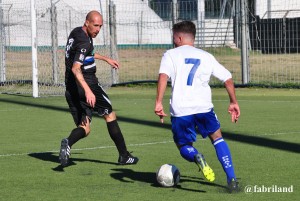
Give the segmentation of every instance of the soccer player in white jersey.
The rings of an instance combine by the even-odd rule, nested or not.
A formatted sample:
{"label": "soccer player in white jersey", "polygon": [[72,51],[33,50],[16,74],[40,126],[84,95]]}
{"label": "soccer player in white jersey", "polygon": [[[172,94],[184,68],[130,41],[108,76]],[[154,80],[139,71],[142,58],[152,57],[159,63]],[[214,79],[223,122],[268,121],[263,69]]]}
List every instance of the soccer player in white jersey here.
{"label": "soccer player in white jersey", "polygon": [[164,110],[162,102],[167,85],[167,82],[170,78],[172,87],[172,94],[170,100],[170,109],[173,137],[182,157],[190,162],[194,162],[198,165],[204,176],[209,181],[214,181],[215,175],[213,171],[204,159],[204,156],[192,145],[196,141],[197,131],[201,134],[203,138],[209,137],[216,151],[217,156],[227,176],[227,180],[228,188],[230,192],[238,191],[238,183],[234,171],[230,150],[221,133],[219,120],[214,112],[212,100],[211,89],[209,85],[210,77],[213,76],[223,82],[228,93],[230,102],[228,111],[231,115],[232,122],[237,122],[240,115],[240,109],[236,98],[234,85],[231,73],[214,58],[214,56],[205,51],[194,47],[194,42],[196,33],[196,29],[194,23],[189,21],[183,21],[173,25],[173,41],[175,48],[169,50],[164,53],[161,62],[159,72],[155,110],[155,114],[159,116],[162,123],[165,116],[167,116]]}

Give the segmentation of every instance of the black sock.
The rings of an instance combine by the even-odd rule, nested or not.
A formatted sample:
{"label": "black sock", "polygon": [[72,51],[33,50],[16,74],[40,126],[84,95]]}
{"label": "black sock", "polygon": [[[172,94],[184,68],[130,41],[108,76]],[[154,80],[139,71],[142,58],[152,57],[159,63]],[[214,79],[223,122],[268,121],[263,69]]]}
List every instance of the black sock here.
{"label": "black sock", "polygon": [[86,134],[84,128],[80,127],[76,127],[78,128],[73,129],[68,138],[68,143],[70,147],[78,141],[86,136]]}
{"label": "black sock", "polygon": [[118,150],[119,154],[120,155],[124,156],[127,155],[127,150],[124,138],[122,133],[119,127],[117,120],[115,120],[111,122],[107,122],[107,125],[108,131],[112,140],[113,140]]}

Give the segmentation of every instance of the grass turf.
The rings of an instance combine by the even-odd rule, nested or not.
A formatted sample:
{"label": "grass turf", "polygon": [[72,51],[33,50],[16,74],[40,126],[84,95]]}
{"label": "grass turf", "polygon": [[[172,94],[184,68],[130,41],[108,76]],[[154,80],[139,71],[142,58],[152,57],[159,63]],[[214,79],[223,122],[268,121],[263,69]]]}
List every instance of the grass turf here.
{"label": "grass turf", "polygon": [[[0,95],[0,151],[0,200],[125,200],[232,200],[296,200],[300,197],[299,189],[300,185],[299,176],[300,128],[298,111],[300,104],[300,90],[292,89],[237,89],[237,95],[242,113],[238,124],[232,124],[227,112],[228,98],[225,89],[213,89],[213,98],[216,112],[221,123],[223,134],[231,150],[237,176],[241,183],[241,192],[236,194],[228,194],[225,189],[226,183],[225,175],[216,157],[214,149],[208,139],[199,138],[194,146],[205,155],[207,161],[216,173],[216,179],[214,183],[206,182],[195,164],[186,162],[180,155],[172,141],[169,118],[165,118],[165,124],[160,124],[158,118],[153,113],[156,89],[152,87],[139,86],[135,87],[116,87],[108,90],[129,150],[140,159],[139,164],[132,166],[120,166],[116,164],[118,155],[113,143],[108,134],[104,121],[98,117],[94,116],[91,135],[73,146],[71,158],[71,165],[65,168],[60,167],[58,161],[58,152],[61,139],[67,136],[74,126],[65,101],[64,97],[33,98],[19,95]],[[181,180],[177,188],[163,188],[158,186],[155,179],[155,173],[159,166],[165,163],[174,163],[181,171]],[[257,191],[267,191],[263,188],[292,187],[294,191],[289,193],[269,192],[256,192],[248,194],[243,190],[250,186],[255,186]],[[168,112],[168,98],[170,91],[169,89],[165,97],[165,108]]]}

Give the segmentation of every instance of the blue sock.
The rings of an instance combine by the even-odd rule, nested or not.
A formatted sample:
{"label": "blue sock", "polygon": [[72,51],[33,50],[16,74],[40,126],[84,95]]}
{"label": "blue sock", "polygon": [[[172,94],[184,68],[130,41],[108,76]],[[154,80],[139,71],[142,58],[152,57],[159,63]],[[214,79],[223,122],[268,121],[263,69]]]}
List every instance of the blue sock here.
{"label": "blue sock", "polygon": [[234,171],[234,169],[230,152],[229,148],[227,144],[222,137],[220,138],[219,138],[212,142],[215,148],[218,159],[220,162],[226,174],[227,178],[227,182],[229,182],[232,178],[236,179]]}
{"label": "blue sock", "polygon": [[194,157],[197,153],[198,154],[197,148],[196,150],[193,146],[188,145],[184,145],[184,146],[180,148],[180,153],[183,158],[190,162],[194,162]]}

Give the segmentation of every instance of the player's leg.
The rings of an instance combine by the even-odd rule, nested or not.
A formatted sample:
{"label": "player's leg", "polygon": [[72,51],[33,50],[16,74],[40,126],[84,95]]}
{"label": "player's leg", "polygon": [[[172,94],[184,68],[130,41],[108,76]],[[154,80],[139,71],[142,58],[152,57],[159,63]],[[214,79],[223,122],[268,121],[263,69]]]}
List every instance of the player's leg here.
{"label": "player's leg", "polygon": [[193,142],[197,141],[196,140],[197,132],[196,134],[195,126],[194,115],[188,115],[190,116],[178,117],[171,117],[172,126],[173,138],[179,150],[182,157],[186,160],[190,162],[195,162],[199,168],[202,172],[205,178],[209,181],[214,181],[215,177],[213,170],[212,170],[206,162],[204,156],[200,153],[198,151],[194,146],[193,148]]}
{"label": "player's leg", "polygon": [[107,95],[103,90],[101,86],[102,85],[98,85],[93,87],[93,91],[96,97],[96,104],[95,109],[101,117],[102,116],[103,116],[106,122],[109,135],[115,144],[117,148],[119,154],[118,163],[122,165],[126,165],[135,164],[138,162],[138,158],[133,156],[128,152],[124,138],[118,123],[116,115],[112,108],[112,106],[108,96]]}
{"label": "player's leg", "polygon": [[[86,106],[83,108],[76,93],[72,94],[68,91],[67,90],[65,95],[68,105],[74,121],[77,126],[77,127],[73,129],[68,137],[61,140],[61,144],[59,158],[60,162],[62,166],[66,166],[68,163],[71,152],[71,148],[76,142],[85,137],[90,133],[90,129],[91,113],[90,109]],[[89,114],[89,116],[86,116],[85,112]]]}
{"label": "player's leg", "polygon": [[221,131],[219,128],[218,130],[209,136],[216,151],[216,154],[222,166],[225,173],[226,173],[228,186],[230,191],[234,191],[238,190],[238,185],[235,173],[230,150],[228,145],[222,136]]}
{"label": "player's leg", "polygon": [[104,118],[106,122],[108,131],[111,138],[115,144],[117,148],[119,155],[118,162],[120,165],[124,165],[135,164],[137,163],[139,159],[128,152],[126,145],[125,140],[122,133],[117,121],[116,117],[115,112],[111,112],[110,114],[106,115],[104,115]]}
{"label": "player's leg", "polygon": [[90,117],[86,116],[83,116],[82,118],[82,122],[78,126],[71,131],[70,135],[66,138],[68,141],[68,145],[71,147],[77,142],[81,139],[89,135],[90,131],[90,121],[91,123]]}
{"label": "player's leg", "polygon": [[68,137],[61,140],[61,145],[59,157],[60,162],[62,166],[66,166],[68,163],[69,158],[71,154],[71,148],[76,142],[85,137],[89,134],[90,127],[89,122],[89,119],[87,123],[85,125],[81,125],[76,128],[73,129]]}
{"label": "player's leg", "polygon": [[213,109],[208,113],[204,113],[205,121],[206,123],[203,125],[199,124],[199,130],[203,130],[199,132],[201,132],[205,133],[205,138],[207,134],[208,135],[211,141],[214,146],[218,160],[219,160],[223,168],[225,173],[226,173],[227,179],[228,184],[232,183],[232,181],[236,183],[236,178],[232,161],[230,150],[227,144],[223,138],[222,135],[220,128],[220,123]]}

